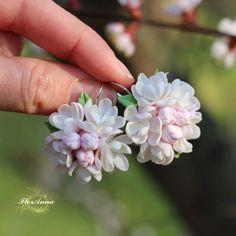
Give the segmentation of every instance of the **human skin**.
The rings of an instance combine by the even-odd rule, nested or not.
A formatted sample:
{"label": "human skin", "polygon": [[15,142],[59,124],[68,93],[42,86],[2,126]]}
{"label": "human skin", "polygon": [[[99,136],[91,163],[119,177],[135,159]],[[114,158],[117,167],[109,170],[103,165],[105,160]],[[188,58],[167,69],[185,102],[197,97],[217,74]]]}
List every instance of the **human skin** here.
{"label": "human skin", "polygon": [[[113,99],[115,92],[109,84],[111,82],[118,83],[128,88],[134,82],[133,78],[128,70],[116,57],[113,52],[102,38],[88,26],[56,4],[51,0],[0,0],[0,106],[0,110],[5,111],[10,111],[34,114],[49,114],[54,111],[62,104],[77,100],[78,97],[81,92],[86,92],[95,99],[101,87],[105,82],[102,95]],[[70,65],[57,62],[46,61],[33,58],[19,57],[23,46],[23,37],[27,38],[57,57],[68,61]]]}

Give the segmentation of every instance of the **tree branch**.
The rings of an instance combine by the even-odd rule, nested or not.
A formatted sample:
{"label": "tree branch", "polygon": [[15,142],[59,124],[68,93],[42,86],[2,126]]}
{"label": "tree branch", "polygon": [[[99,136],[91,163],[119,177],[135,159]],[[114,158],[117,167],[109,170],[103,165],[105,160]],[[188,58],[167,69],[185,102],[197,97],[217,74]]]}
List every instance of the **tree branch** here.
{"label": "tree branch", "polygon": [[140,24],[148,25],[154,27],[162,28],[172,30],[176,30],[191,33],[192,33],[215,36],[224,36],[234,38],[236,39],[236,36],[221,32],[216,29],[205,27],[204,27],[197,25],[191,25],[172,23],[162,21],[154,19],[147,19],[145,18],[135,19],[129,16],[123,15],[117,15],[111,14],[107,12],[101,12],[93,11],[76,10],[66,9],[70,12],[76,16],[81,19],[94,19],[107,22],[114,21],[124,22],[129,23],[136,22]]}

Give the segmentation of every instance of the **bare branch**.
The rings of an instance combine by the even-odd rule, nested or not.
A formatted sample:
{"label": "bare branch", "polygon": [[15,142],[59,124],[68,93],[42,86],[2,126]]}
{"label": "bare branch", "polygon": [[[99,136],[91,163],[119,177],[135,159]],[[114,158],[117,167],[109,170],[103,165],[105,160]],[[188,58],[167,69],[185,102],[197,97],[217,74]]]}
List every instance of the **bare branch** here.
{"label": "bare branch", "polygon": [[115,15],[107,12],[87,11],[82,10],[74,11],[76,10],[66,9],[76,16],[81,19],[87,19],[85,18],[92,19],[108,22],[113,21],[125,22],[128,23],[136,22],[140,24],[143,24],[148,25],[153,27],[157,27],[172,30],[176,30],[191,33],[192,33],[215,36],[225,36],[229,37],[234,38],[236,39],[236,36],[221,32],[216,29],[201,26],[197,25],[190,25],[166,22],[154,19],[147,19],[145,18],[135,19],[129,16],[123,15]]}

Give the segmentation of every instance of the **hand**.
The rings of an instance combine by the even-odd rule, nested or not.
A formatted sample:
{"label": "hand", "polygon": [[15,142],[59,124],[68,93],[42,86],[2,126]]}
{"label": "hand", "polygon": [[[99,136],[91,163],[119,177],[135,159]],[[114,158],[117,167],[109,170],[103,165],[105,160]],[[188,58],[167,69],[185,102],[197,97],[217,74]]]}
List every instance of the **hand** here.
{"label": "hand", "polygon": [[[96,97],[102,83],[113,81],[122,85],[128,87],[133,83],[133,79],[126,67],[116,58],[113,52],[108,46],[102,38],[89,27],[50,0],[0,0],[0,87],[0,110],[23,112],[27,113],[48,114],[56,110],[61,104],[76,100],[83,90],[93,97]],[[43,61],[38,59],[17,57],[20,55],[23,43],[21,35],[26,37],[55,56],[69,61],[72,65],[68,65],[56,62]],[[109,97],[114,96],[114,92],[109,85],[105,85],[104,92]]]}

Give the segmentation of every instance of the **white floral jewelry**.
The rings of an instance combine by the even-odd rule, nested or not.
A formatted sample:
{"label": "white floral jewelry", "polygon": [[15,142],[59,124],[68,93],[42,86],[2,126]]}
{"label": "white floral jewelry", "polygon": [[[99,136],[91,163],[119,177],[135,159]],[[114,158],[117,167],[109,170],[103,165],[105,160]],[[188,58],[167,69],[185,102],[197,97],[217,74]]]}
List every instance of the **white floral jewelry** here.
{"label": "white floral jewelry", "polygon": [[102,171],[113,172],[116,167],[122,171],[128,171],[129,165],[126,155],[131,154],[130,144],[135,144],[140,146],[140,151],[137,157],[138,162],[146,162],[150,160],[155,163],[165,165],[169,164],[182,153],[188,153],[192,151],[192,145],[188,140],[195,139],[200,136],[200,129],[196,124],[201,121],[200,104],[198,100],[194,95],[194,89],[187,83],[176,79],[170,84],[167,79],[167,74],[159,72],[149,78],[142,74],[140,74],[136,83],[131,89],[132,93],[128,91],[128,95],[122,95],[118,94],[118,101],[126,107],[123,117],[118,115],[118,108],[112,104],[111,100],[107,98],[99,99],[94,103],[90,97],[85,93],[81,94],[77,103],[73,102],[69,105],[65,104],[60,107],[57,112],[50,115],[47,125],[51,132],[45,141],[45,151],[49,158],[57,166],[61,166],[67,170],[70,176],[74,175],[77,180],[85,183],[90,181],[93,176],[99,182],[102,178]]}

